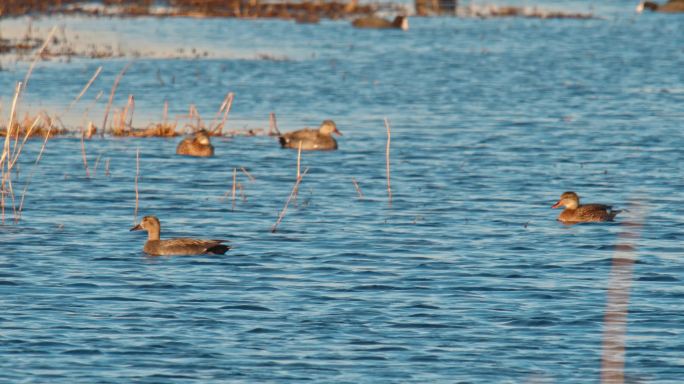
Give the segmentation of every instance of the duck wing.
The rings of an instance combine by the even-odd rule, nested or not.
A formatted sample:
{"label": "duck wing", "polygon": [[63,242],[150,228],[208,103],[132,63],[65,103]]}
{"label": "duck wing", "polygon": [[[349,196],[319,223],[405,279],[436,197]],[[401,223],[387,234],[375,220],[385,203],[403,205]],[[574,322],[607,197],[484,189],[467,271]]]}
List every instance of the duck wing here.
{"label": "duck wing", "polygon": [[148,242],[145,247],[145,252],[154,255],[189,255],[212,254],[225,254],[230,248],[228,245],[222,244],[227,241],[221,240],[210,240],[186,238],[176,238],[174,239],[163,240],[152,242]]}
{"label": "duck wing", "polygon": [[316,140],[319,134],[318,130],[308,129],[303,129],[297,131],[289,132],[284,134],[279,137],[280,142],[283,147],[296,147],[300,141],[309,141]]}
{"label": "duck wing", "polygon": [[578,206],[577,213],[578,216],[585,221],[612,221],[616,215],[623,211],[619,210],[613,210],[612,206],[608,205],[600,204],[586,204],[579,207]]}

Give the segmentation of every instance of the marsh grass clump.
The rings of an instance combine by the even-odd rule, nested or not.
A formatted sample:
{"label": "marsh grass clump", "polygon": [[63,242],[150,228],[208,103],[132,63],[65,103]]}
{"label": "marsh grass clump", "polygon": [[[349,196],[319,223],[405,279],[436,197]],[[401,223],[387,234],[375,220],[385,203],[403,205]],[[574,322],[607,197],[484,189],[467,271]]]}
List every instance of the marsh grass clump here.
{"label": "marsh grass clump", "polygon": [[[42,112],[33,116],[27,113],[23,115],[25,117],[13,121],[11,129],[9,130],[12,137],[19,136],[17,137],[34,138],[40,137],[45,138],[49,136],[64,135],[68,134],[69,132],[63,125],[59,118],[49,116],[46,112]],[[0,128],[0,137],[6,137],[8,131],[7,126]]]}

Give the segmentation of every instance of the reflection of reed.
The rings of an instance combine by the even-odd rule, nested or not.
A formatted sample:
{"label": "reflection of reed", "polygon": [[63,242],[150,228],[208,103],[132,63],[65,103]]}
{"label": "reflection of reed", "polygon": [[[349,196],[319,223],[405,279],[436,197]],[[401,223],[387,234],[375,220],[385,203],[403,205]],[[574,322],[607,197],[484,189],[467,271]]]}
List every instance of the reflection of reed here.
{"label": "reflection of reed", "polygon": [[613,256],[607,295],[607,300],[604,318],[603,345],[601,371],[601,382],[605,384],[623,384],[625,379],[624,371],[625,357],[625,338],[627,322],[629,295],[632,282],[633,266],[636,259],[636,240],[639,236],[645,214],[643,207],[637,202],[631,205],[630,211],[633,215],[634,220],[630,222],[625,222],[621,224],[622,231],[618,239]]}
{"label": "reflection of reed", "polygon": [[135,197],[134,220],[134,225],[137,224],[137,218],[139,203],[139,194],[138,183],[140,171],[140,166],[139,168],[140,160],[140,151],[139,146],[136,151],[136,173],[134,181]]}
{"label": "reflection of reed", "polygon": [[389,205],[391,206],[392,202],[391,180],[390,179],[390,152],[391,134],[391,130],[389,122],[386,117],[384,121],[387,132],[386,153],[386,170],[387,188]]}
{"label": "reflection of reed", "polygon": [[352,177],[352,182],[356,190],[359,199],[363,199],[364,197],[364,196],[357,181],[356,181],[354,177]]}

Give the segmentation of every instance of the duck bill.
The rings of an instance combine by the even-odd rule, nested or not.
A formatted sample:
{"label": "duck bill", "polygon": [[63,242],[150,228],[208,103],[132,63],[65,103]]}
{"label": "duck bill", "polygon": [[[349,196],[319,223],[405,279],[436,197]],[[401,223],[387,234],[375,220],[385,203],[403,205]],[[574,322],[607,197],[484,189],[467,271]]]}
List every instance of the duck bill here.
{"label": "duck bill", "polygon": [[136,231],[141,230],[143,229],[140,224],[135,225],[134,227],[130,228],[130,231]]}
{"label": "duck bill", "polygon": [[337,128],[335,128],[334,133],[335,133],[340,136],[344,136],[343,135]]}
{"label": "duck bill", "polygon": [[551,208],[553,209],[558,208],[562,206],[561,201],[559,201],[553,205],[552,206]]}

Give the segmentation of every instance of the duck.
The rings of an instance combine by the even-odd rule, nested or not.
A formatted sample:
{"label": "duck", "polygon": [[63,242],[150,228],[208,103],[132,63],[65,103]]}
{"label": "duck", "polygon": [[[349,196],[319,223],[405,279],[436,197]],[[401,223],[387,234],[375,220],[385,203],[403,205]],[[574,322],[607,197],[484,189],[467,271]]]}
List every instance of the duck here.
{"label": "duck", "polygon": [[179,143],[176,150],[176,154],[185,156],[206,157],[210,157],[214,155],[214,148],[210,141],[209,135],[207,131],[202,129],[196,132],[191,136],[186,138]]}
{"label": "duck", "polygon": [[280,135],[279,140],[282,148],[287,148],[298,149],[300,144],[302,150],[336,150],[338,147],[337,142],[332,136],[333,132],[342,137],[342,133],[338,130],[333,120],[324,120],[317,130],[307,128],[290,132]]}
{"label": "duck", "polygon": [[571,191],[562,193],[558,202],[554,204],[551,208],[558,208],[562,207],[566,208],[560,214],[556,220],[565,223],[598,222],[603,222],[612,221],[618,213],[623,212],[620,210],[613,210],[612,206],[600,204],[580,204],[580,198],[578,194]]}
{"label": "duck", "polygon": [[231,247],[224,244],[225,240],[208,240],[188,238],[177,238],[162,240],[160,238],[160,220],[155,216],[144,216],[140,223],[131,228],[130,231],[144,230],[148,232],[148,238],[142,250],[147,254],[153,256],[192,255],[212,254],[219,255],[225,254]]}
{"label": "duck", "polygon": [[684,0],[670,0],[664,4],[660,4],[650,1],[641,0],[636,8],[636,13],[641,13],[644,9],[648,9],[655,12],[668,12],[673,13],[680,12],[684,12]]}
{"label": "duck", "polygon": [[356,19],[352,21],[352,25],[357,28],[389,29],[400,29],[406,31],[409,29],[408,21],[408,17],[400,15],[395,17],[393,21],[390,21],[380,17],[376,16],[367,16]]}

